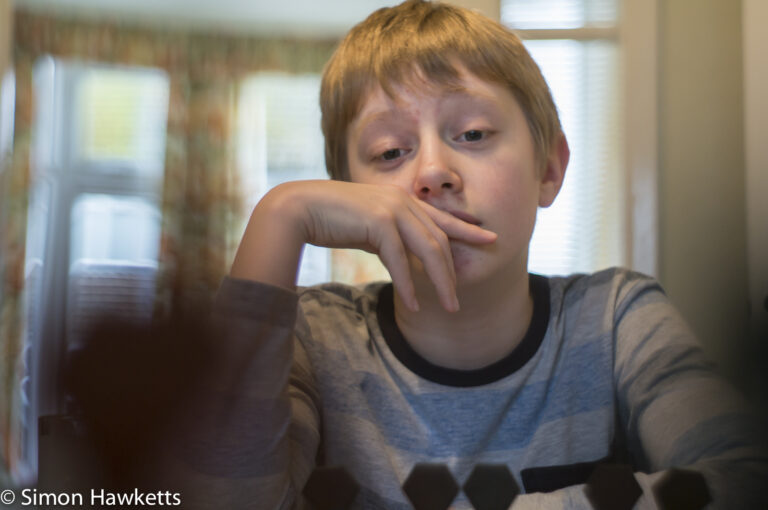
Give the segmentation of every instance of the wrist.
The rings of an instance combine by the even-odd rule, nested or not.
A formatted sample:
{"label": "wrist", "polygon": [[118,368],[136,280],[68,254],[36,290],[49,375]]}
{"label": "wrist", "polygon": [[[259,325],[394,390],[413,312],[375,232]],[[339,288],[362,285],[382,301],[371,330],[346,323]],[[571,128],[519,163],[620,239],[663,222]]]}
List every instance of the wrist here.
{"label": "wrist", "polygon": [[247,226],[230,271],[230,276],[237,278],[258,281],[290,289],[294,289],[302,249],[307,239],[306,212],[298,193],[292,193],[292,187],[286,184],[279,186],[268,192],[254,209]]}
{"label": "wrist", "polygon": [[255,207],[252,215],[259,215],[258,221],[267,221],[278,230],[288,236],[292,237],[294,242],[302,246],[310,241],[310,230],[308,226],[310,222],[310,215],[307,205],[310,198],[306,196],[305,185],[306,181],[296,181],[279,184],[270,190]]}

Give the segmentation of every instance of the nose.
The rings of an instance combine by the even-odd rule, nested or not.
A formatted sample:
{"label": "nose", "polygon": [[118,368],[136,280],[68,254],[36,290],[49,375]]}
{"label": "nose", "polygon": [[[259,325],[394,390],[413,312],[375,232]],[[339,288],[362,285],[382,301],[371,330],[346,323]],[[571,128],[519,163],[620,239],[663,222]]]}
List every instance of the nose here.
{"label": "nose", "polygon": [[458,172],[450,165],[449,153],[450,149],[439,143],[422,144],[421,152],[417,167],[417,173],[413,183],[415,195],[420,199],[426,201],[440,197],[447,193],[457,193],[461,191],[463,186],[462,180]]}

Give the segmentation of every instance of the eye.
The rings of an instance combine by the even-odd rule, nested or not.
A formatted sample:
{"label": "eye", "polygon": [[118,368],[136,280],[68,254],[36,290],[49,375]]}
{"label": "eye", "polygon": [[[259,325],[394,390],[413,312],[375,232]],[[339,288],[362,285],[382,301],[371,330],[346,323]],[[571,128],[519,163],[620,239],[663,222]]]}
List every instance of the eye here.
{"label": "eye", "polygon": [[398,158],[404,155],[404,150],[397,148],[392,148],[394,149],[389,149],[380,154],[377,158],[384,161],[390,161]]}
{"label": "eye", "polygon": [[486,133],[480,130],[476,130],[472,129],[474,130],[469,130],[461,134],[459,138],[460,140],[470,142],[476,142],[481,140],[486,137]]}

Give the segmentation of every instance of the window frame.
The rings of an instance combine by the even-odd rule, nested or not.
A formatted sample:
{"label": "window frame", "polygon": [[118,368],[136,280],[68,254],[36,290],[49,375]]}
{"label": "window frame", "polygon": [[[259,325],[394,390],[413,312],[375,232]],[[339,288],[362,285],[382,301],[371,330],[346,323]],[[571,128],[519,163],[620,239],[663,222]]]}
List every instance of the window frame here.
{"label": "window frame", "polygon": [[658,179],[659,163],[658,132],[658,87],[659,49],[658,0],[621,0],[621,16],[620,21],[623,88],[624,157],[626,167],[627,227],[626,238],[629,267],[655,277],[659,277],[659,214]]}
{"label": "window frame", "polygon": [[[543,29],[513,29],[523,40],[570,39],[580,41],[597,40],[611,40],[618,42],[620,63],[619,74],[621,96],[620,103],[623,133],[622,147],[625,176],[625,207],[624,244],[625,262],[628,267],[658,278],[659,270],[658,126],[658,0],[618,0],[618,19],[615,26],[588,26],[581,28]],[[499,0],[499,19],[503,0]]]}

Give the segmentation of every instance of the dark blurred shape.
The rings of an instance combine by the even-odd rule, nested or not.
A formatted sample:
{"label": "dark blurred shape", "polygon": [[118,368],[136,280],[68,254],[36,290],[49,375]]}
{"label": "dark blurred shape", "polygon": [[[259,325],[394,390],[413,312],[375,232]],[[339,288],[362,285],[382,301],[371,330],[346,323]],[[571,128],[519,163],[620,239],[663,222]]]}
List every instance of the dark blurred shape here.
{"label": "dark blurred shape", "polygon": [[443,464],[423,463],[418,463],[414,467],[403,485],[403,490],[411,502],[415,510],[446,510],[458,493],[459,487],[447,467]]}
{"label": "dark blurred shape", "polygon": [[669,470],[653,487],[655,497],[660,510],[700,510],[712,501],[706,481],[701,473],[694,471],[674,468]]}
{"label": "dark blurred shape", "polygon": [[599,464],[593,471],[588,480],[584,490],[587,497],[595,510],[631,510],[642,494],[642,490],[635,478],[631,466],[616,464]]}
{"label": "dark blurred shape", "polygon": [[162,483],[156,478],[160,470],[159,455],[170,438],[177,436],[184,425],[182,417],[209,373],[213,359],[211,328],[205,320],[209,314],[203,312],[192,317],[177,317],[159,324],[144,325],[106,317],[90,329],[81,348],[71,352],[64,371],[63,381],[69,400],[68,405],[72,419],[82,428],[82,436],[93,451],[101,476],[100,487],[119,489],[152,488]]}
{"label": "dark blurred shape", "polygon": [[359,491],[359,485],[344,467],[338,466],[331,467],[319,467],[315,468],[304,487],[303,494],[312,503],[314,510],[348,510]]}
{"label": "dark blurred shape", "polygon": [[462,488],[476,510],[507,510],[521,490],[508,468],[505,464],[477,464]]}
{"label": "dark blurred shape", "polygon": [[52,492],[67,493],[76,492],[84,487],[92,486],[100,481],[101,476],[93,447],[81,429],[72,417],[61,415],[48,415],[39,417],[38,424],[38,458],[37,489]]}

